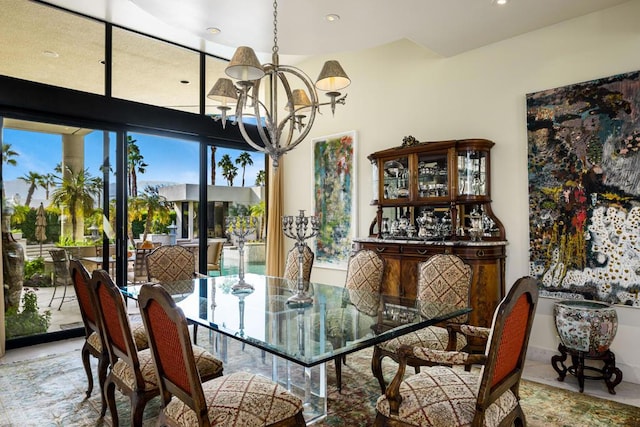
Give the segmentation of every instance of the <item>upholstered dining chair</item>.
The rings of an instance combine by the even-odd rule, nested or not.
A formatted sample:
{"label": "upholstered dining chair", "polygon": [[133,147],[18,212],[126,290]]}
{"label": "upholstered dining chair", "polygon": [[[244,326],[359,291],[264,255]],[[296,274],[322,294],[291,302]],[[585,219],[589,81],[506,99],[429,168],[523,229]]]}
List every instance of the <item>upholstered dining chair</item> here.
{"label": "upholstered dining chair", "polygon": [[[90,274],[79,260],[71,259],[69,263],[70,274],[77,298],[85,332],[85,341],[81,350],[81,357],[88,381],[87,398],[91,395],[93,387],[93,377],[89,358],[90,354],[98,359],[98,378],[101,396],[102,413],[106,412],[106,401],[104,395],[104,388],[109,362],[109,356],[106,347],[103,343],[101,330],[96,307],[97,302],[90,284],[91,279]],[[135,344],[138,349],[144,349],[148,348],[147,334],[141,321],[131,323],[131,328]]]}
{"label": "upholstered dining chair", "polygon": [[[141,426],[144,409],[148,401],[159,394],[158,381],[154,370],[152,357],[149,349],[141,350],[135,345],[123,296],[106,271],[102,270],[95,270],[92,275],[91,285],[96,301],[96,306],[104,344],[109,356],[110,369],[104,385],[104,393],[114,426],[118,426],[118,416],[115,399],[115,391],[116,387],[123,394],[129,397],[131,404],[131,414],[130,425],[136,427]],[[200,377],[205,381],[222,375],[223,367],[222,362],[203,349],[194,345],[193,350],[197,362],[196,364]]]}
{"label": "upholstered dining chair", "polygon": [[[50,249],[49,251],[53,264],[53,283],[54,289],[48,306],[50,307],[54,299],[59,299],[61,300],[57,310],[60,310],[67,297],[67,286],[72,285],[72,283],[69,271],[69,255],[65,249]],[[55,297],[59,287],[62,287],[62,296]],[[73,298],[69,298],[67,301],[71,300]]]}
{"label": "upholstered dining chair", "polygon": [[[417,265],[418,280],[417,285],[417,300],[449,304],[462,308],[470,306],[470,290],[472,278],[472,268],[456,255],[448,254],[438,254]],[[463,334],[457,335],[458,339],[449,346],[449,336],[445,324],[427,327],[400,337],[375,345],[372,360],[372,371],[378,381],[383,394],[386,387],[382,369],[382,361],[386,356],[398,362],[397,349],[402,345],[430,348],[440,350],[461,350],[467,345],[466,338]],[[465,324],[468,320],[467,314],[448,320],[449,323]],[[419,372],[419,366],[424,365],[422,361],[414,361],[409,358],[407,364]]]}
{"label": "upholstered dining chair", "polygon": [[218,272],[218,276],[222,274],[222,258],[223,252],[224,242],[220,241],[216,241],[209,244],[207,248],[207,273],[209,276],[211,272]]}
{"label": "upholstered dining chair", "polygon": [[195,271],[195,257],[194,253],[185,247],[178,245],[163,245],[150,252],[146,257],[148,281],[160,283],[191,279],[198,276]]}
{"label": "upholstered dining chair", "polygon": [[[299,253],[298,247],[294,246],[288,253],[286,259],[283,277],[288,280],[295,281],[297,282],[299,271],[298,259]],[[308,245],[304,245],[303,254],[303,279],[305,283],[309,283],[315,255]]]}
{"label": "upholstered dining chair", "polygon": [[[376,402],[377,415],[375,426],[479,426],[499,426],[526,425],[525,415],[520,405],[519,386],[524,365],[527,348],[538,299],[538,282],[530,277],[524,277],[517,280],[495,311],[488,345],[484,354],[472,354],[464,352],[450,352],[418,347],[401,346],[398,350],[399,356],[399,366],[396,375],[384,394]],[[416,374],[404,379],[408,357],[423,360],[431,366]],[[443,365],[466,365],[470,363],[484,364],[483,368],[472,372]]]}
{"label": "upholstered dining chair", "polygon": [[139,303],[143,321],[149,333],[155,370],[158,379],[162,404],[163,408],[159,420],[160,425],[183,426],[206,426],[215,425],[238,426],[305,426],[302,401],[284,388],[271,380],[259,375],[241,371],[202,383],[196,368],[196,356],[193,352],[185,316],[164,288],[158,285],[145,284],[141,289]]}
{"label": "upholstered dining chair", "polygon": [[[328,309],[326,315],[327,340],[335,346],[349,340],[353,339],[353,328],[359,327],[358,314],[364,314],[367,318],[378,317],[381,307],[380,293],[385,266],[384,261],[376,252],[369,250],[360,250],[351,256],[348,262],[342,305],[340,309]],[[342,364],[346,364],[346,357],[335,357],[336,383],[340,393],[342,389],[341,375],[342,371]]]}

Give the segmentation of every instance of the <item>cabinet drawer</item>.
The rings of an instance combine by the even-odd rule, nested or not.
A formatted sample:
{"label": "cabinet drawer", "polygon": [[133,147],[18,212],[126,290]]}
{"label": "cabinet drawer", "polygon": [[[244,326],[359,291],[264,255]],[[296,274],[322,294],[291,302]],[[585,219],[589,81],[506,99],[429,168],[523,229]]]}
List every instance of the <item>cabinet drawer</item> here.
{"label": "cabinet drawer", "polygon": [[374,243],[361,243],[362,249],[372,250],[381,255],[388,254],[400,254],[400,245],[396,244]]}
{"label": "cabinet drawer", "polygon": [[470,260],[477,259],[490,259],[501,258],[505,257],[505,247],[502,245],[498,245],[494,246],[478,246],[474,247],[470,246],[464,246],[455,247],[453,253],[461,257],[461,258]]}
{"label": "cabinet drawer", "polygon": [[401,245],[401,250],[404,255],[410,256],[414,256],[422,258],[425,260],[435,254],[443,253],[442,246],[431,246],[409,245]]}

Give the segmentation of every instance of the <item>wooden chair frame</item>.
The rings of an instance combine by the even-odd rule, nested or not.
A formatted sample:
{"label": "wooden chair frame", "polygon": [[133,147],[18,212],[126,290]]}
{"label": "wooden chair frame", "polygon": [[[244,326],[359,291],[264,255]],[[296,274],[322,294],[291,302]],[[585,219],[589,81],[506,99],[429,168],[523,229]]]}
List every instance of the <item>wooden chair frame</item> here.
{"label": "wooden chair frame", "polygon": [[[465,363],[471,362],[484,364],[479,383],[479,389],[475,405],[476,410],[471,426],[476,427],[484,425],[486,409],[510,389],[518,402],[513,409],[500,420],[499,426],[526,425],[525,415],[519,403],[519,386],[525,362],[527,348],[538,300],[538,281],[530,277],[524,277],[517,280],[495,311],[489,342],[485,355],[473,355],[465,353],[463,357]],[[408,358],[415,355],[413,348],[408,346],[399,348],[399,364],[397,373],[385,393],[392,416],[398,414],[402,399],[400,392],[400,386],[404,379]],[[389,418],[378,412],[374,426],[400,426],[409,425],[395,419]],[[501,351],[503,345],[509,351]]]}
{"label": "wooden chair frame", "polygon": [[[456,255],[450,254],[436,254],[417,265],[418,275],[418,295],[420,295],[421,288],[427,286],[427,282],[432,278],[425,278],[421,270],[431,268],[437,262],[443,259],[447,259],[451,260],[453,264],[463,266],[467,277],[466,283],[467,291],[467,297],[465,307],[470,306],[470,292],[472,281],[472,268]],[[398,363],[399,357],[396,351],[389,351],[380,345],[375,345],[373,352],[371,364],[373,374],[377,379],[380,385],[381,393],[385,392],[386,386],[382,370],[382,361],[386,356]],[[441,328],[444,335],[447,334],[447,323],[462,323],[468,321],[468,316],[466,315],[457,319],[451,320],[446,323],[431,326],[427,328]],[[453,351],[457,350],[457,341],[455,335],[449,335],[449,339],[445,347],[439,348],[439,350],[444,350]],[[407,365],[413,367],[416,373],[420,373],[420,366],[425,366],[424,361],[416,360],[409,357],[407,360]],[[409,345],[418,345],[418,343],[414,343]]]}

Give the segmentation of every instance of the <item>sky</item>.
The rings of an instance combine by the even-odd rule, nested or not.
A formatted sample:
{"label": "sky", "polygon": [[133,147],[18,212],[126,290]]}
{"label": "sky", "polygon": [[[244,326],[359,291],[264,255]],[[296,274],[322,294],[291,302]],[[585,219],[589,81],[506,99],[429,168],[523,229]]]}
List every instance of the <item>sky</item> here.
{"label": "sky", "polygon": [[[139,191],[144,188],[144,182],[161,183],[184,183],[199,184],[199,145],[194,142],[137,133],[132,134],[148,166],[144,173],[138,175]],[[11,148],[20,154],[15,158],[18,166],[3,165],[3,176],[5,185],[32,171],[41,174],[54,173],[54,168],[62,159],[62,137],[59,135],[10,129],[4,128],[3,143],[11,144]],[[85,136],[85,164],[92,176],[101,176],[102,152],[103,136],[102,131],[95,131]],[[264,169],[264,154],[251,152],[254,164],[246,167],[245,186],[253,186],[259,171]],[[216,152],[216,159],[218,163],[224,154],[229,154],[233,163],[242,151],[218,148]],[[216,185],[226,186],[228,182],[222,177],[222,168],[216,167]],[[234,186],[242,186],[242,170],[238,164],[238,175],[233,182]],[[34,199],[44,198],[44,190],[39,190]],[[115,145],[111,143],[112,149],[111,158],[115,160]],[[20,180],[11,187],[17,188],[24,182]],[[7,196],[11,197],[12,192],[7,191]],[[207,172],[208,181],[211,173]],[[27,197],[25,189],[23,197]],[[112,140],[116,141],[114,133]]]}

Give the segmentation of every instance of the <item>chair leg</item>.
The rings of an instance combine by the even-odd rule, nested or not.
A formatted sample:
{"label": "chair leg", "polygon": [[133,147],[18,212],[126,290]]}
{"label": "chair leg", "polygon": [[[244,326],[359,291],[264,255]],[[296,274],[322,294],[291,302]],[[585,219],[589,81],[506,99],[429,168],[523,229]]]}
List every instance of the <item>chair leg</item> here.
{"label": "chair leg", "polygon": [[58,308],[58,310],[61,310],[61,307],[64,302],[66,296],[67,286],[65,283],[63,290],[63,295],[61,299],[61,302]]}
{"label": "chair leg", "polygon": [[342,363],[341,362],[342,358],[343,357],[339,356],[334,359],[336,375],[336,379],[338,391],[340,394],[342,389],[341,384],[341,367]]}
{"label": "chair leg", "polygon": [[89,398],[91,395],[93,387],[93,378],[91,370],[90,361],[90,353],[87,347],[89,345],[85,342],[81,351],[81,355],[82,361],[87,377],[88,383],[88,387],[86,393],[86,398]]}
{"label": "chair leg", "polygon": [[106,413],[107,404],[104,392],[107,375],[107,372],[109,364],[108,353],[104,352],[98,359],[98,375],[101,397],[101,415]]}
{"label": "chair leg", "polygon": [[57,291],[57,287],[58,287],[56,283],[55,282],[55,277],[53,283],[54,288],[52,296],[48,305],[50,308],[52,303],[52,302],[55,298],[56,293]]}
{"label": "chair leg", "polygon": [[378,381],[382,394],[384,394],[386,389],[386,385],[382,371],[382,360],[384,357],[380,348],[376,345],[373,352],[371,364],[372,372]]}
{"label": "chair leg", "polygon": [[[110,413],[112,420],[112,426],[118,426],[119,422],[116,404],[115,399],[115,383],[108,378],[107,379],[105,385],[104,393]],[[104,417],[105,412],[101,412],[100,418]],[[106,408],[103,408],[103,411],[106,411]]]}

